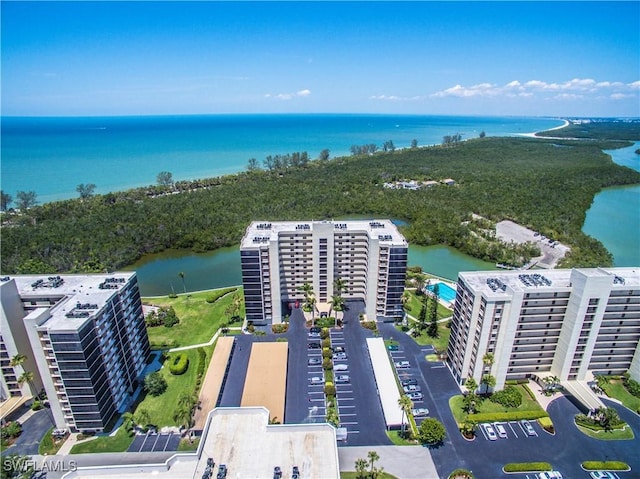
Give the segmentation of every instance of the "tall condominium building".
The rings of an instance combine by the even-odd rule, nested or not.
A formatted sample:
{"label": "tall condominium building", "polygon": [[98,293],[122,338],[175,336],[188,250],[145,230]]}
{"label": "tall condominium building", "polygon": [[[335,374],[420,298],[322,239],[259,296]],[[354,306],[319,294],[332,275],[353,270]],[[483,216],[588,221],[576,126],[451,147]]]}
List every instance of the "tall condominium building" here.
{"label": "tall condominium building", "polygon": [[[483,374],[490,374],[496,378],[496,389],[502,388],[507,380],[546,374],[556,376],[563,381],[587,381],[597,374],[621,374],[628,371],[636,380],[640,380],[640,268],[601,268],[572,270],[465,272],[459,274],[447,363],[461,385],[471,376],[479,383]],[[484,364],[483,359],[488,352],[493,354],[492,364]]]}
{"label": "tall condominium building", "polygon": [[[135,272],[114,274],[47,276],[16,276],[1,278],[0,286],[2,336],[0,343],[0,356],[2,368],[2,398],[27,394],[29,390],[17,384],[17,378],[26,371],[33,373],[32,390],[36,394],[44,388],[51,406],[51,411],[57,428],[68,428],[74,431],[101,431],[115,416],[118,411],[128,406],[138,385],[139,377],[145,368],[150,349]],[[27,358],[23,365],[11,367],[11,360],[19,354]]]}
{"label": "tall condominium building", "polygon": [[343,299],[364,299],[366,315],[371,319],[389,319],[402,316],[401,296],[404,290],[407,260],[407,242],[390,220],[376,220],[370,221],[255,222],[248,227],[240,248],[247,319],[255,324],[281,323],[283,314],[283,305],[304,299],[304,293],[299,289],[304,283],[309,283],[319,304],[332,302],[334,280],[339,279],[345,281],[346,289],[342,294]]}

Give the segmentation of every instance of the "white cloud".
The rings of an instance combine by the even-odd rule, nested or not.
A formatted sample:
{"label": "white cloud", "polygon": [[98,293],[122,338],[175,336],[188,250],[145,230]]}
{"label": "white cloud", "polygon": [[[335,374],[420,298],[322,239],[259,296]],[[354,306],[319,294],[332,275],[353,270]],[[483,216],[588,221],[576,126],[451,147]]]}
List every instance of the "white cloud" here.
{"label": "white cloud", "polygon": [[311,91],[308,89],[303,89],[296,92],[290,93],[282,93],[274,94],[268,93],[263,96],[266,98],[274,98],[280,100],[290,100],[294,98],[302,98],[307,97],[311,95]]}
{"label": "white cloud", "polygon": [[561,99],[574,99],[583,98],[587,95],[604,94],[608,95],[612,98],[628,98],[633,91],[640,89],[640,80],[627,84],[621,82],[599,81],[589,78],[574,78],[564,82],[547,82],[535,79],[522,82],[518,80],[513,80],[501,86],[489,83],[482,83],[468,87],[458,84],[452,87],[433,93],[429,96],[438,98],[449,97],[467,98],[478,97],[494,97],[498,96],[530,98],[537,94],[556,93],[552,98]]}

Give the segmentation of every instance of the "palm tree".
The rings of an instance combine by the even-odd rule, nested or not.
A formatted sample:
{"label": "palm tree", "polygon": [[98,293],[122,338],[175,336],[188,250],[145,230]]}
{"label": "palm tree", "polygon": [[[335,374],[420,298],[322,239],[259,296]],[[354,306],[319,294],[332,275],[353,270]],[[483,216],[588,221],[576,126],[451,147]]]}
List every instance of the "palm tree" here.
{"label": "palm tree", "polygon": [[406,414],[407,419],[413,407],[413,401],[406,395],[402,395],[398,400],[398,404],[401,409],[403,414],[402,419],[402,433],[404,438],[405,430],[405,423],[404,419]]}
{"label": "palm tree", "polygon": [[181,279],[183,284],[183,290],[186,295],[186,288],[185,277],[185,273],[183,272],[179,272],[178,275]]}
{"label": "palm tree", "polygon": [[485,389],[484,393],[486,394],[490,388],[494,387],[496,384],[496,378],[490,374],[486,374],[482,376],[481,380],[481,384],[485,385]]}
{"label": "palm tree", "polygon": [[179,408],[174,412],[173,417],[174,420],[178,426],[185,426],[183,427],[188,428],[191,426],[192,412],[191,408],[186,408],[182,407],[184,408]]}
{"label": "palm tree", "polygon": [[149,413],[147,409],[143,408],[140,408],[136,413],[135,417],[133,418],[135,422],[139,425],[144,428],[150,424],[151,422],[151,418]]}
{"label": "palm tree", "polygon": [[489,352],[484,355],[482,359],[484,366],[490,369],[494,362],[495,357],[493,353]]}
{"label": "palm tree", "polygon": [[360,479],[364,479],[365,477],[366,469],[368,464],[366,460],[362,458],[358,458],[355,462],[355,469],[357,474],[357,478]]}
{"label": "palm tree", "polygon": [[376,451],[369,451],[368,453],[368,457],[370,468],[370,472],[373,473],[374,469],[374,464],[380,457]]}
{"label": "palm tree", "polygon": [[131,435],[135,426],[135,421],[134,416],[131,412],[127,412],[122,415],[122,417],[123,421],[122,426],[125,430],[126,431]]}
{"label": "palm tree", "polygon": [[21,385],[27,382],[31,390],[33,390],[32,383],[34,379],[34,373],[29,371],[24,371],[20,376],[18,379],[18,383]]}
{"label": "palm tree", "polygon": [[28,357],[24,355],[19,353],[18,353],[11,358],[10,362],[10,366],[13,367],[22,366]]}

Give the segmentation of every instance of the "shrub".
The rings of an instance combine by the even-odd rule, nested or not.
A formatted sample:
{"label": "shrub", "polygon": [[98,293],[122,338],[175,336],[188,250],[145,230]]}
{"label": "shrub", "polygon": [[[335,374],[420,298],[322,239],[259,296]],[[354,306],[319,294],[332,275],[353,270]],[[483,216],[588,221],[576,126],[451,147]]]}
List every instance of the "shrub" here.
{"label": "shrub", "polygon": [[453,471],[452,471],[450,475],[449,474],[449,479],[456,479],[460,478],[469,479],[474,479],[475,476],[474,476],[472,472],[465,469],[457,469]]}
{"label": "shrub", "polygon": [[323,339],[321,344],[323,349],[326,348],[330,348],[331,344],[331,342],[329,338],[325,338],[327,339]]}
{"label": "shrub", "polygon": [[182,375],[188,370],[189,360],[187,355],[183,353],[178,353],[172,360],[169,366],[169,370],[172,375]]}
{"label": "shrub", "polygon": [[213,303],[217,301],[220,297],[224,296],[229,293],[237,290],[237,288],[226,288],[224,289],[212,292],[211,294],[206,297],[205,301],[208,303]]}
{"label": "shrub", "polygon": [[273,324],[272,327],[272,332],[276,334],[288,332],[288,327],[289,325],[286,323],[281,323],[279,324]]}
{"label": "shrub", "polygon": [[555,429],[552,421],[550,417],[543,417],[538,419],[538,422],[544,430],[550,433],[555,433]]}
{"label": "shrub", "polygon": [[206,363],[206,358],[207,354],[203,347],[198,347],[200,348],[197,348],[198,359],[197,370],[197,377],[202,378],[205,369]]}
{"label": "shrub", "polygon": [[376,321],[364,321],[362,322],[361,323],[362,327],[373,331],[377,331],[377,325]]}
{"label": "shrub", "polygon": [[22,426],[18,421],[14,421],[9,423],[5,426],[0,429],[0,436],[4,439],[11,438],[15,438],[19,436],[22,432]]}
{"label": "shrub", "polygon": [[443,424],[435,418],[426,418],[421,423],[418,430],[418,438],[422,444],[430,445],[434,445],[442,443],[446,436],[446,430]]}
{"label": "shrub", "polygon": [[333,363],[331,359],[332,358],[324,358],[323,361],[322,365],[324,370],[332,370],[333,368]]}
{"label": "shrub", "polygon": [[327,348],[323,348],[322,351],[322,355],[323,359],[326,358],[332,358],[332,353],[331,349]]}
{"label": "shrub", "polygon": [[330,334],[329,329],[327,328],[322,328],[320,334],[321,339],[325,340],[323,339],[329,338]]}
{"label": "shrub", "polygon": [[541,410],[542,411],[520,411],[504,412],[471,414],[467,416],[467,420],[479,423],[484,422],[492,422],[515,421],[523,419],[527,419],[531,420],[538,419],[542,417],[547,417],[548,415],[545,411]]}
{"label": "shrub", "polygon": [[156,371],[149,374],[145,377],[144,382],[144,388],[147,392],[153,396],[158,396],[165,392],[167,388],[167,383],[166,381],[160,372]]}
{"label": "shrub", "polygon": [[519,407],[522,403],[522,395],[518,389],[512,385],[508,385],[503,390],[494,392],[489,398],[492,402],[500,404],[506,407],[510,407],[514,408]]}
{"label": "shrub", "polygon": [[528,462],[526,463],[510,463],[506,464],[503,468],[504,472],[528,472],[549,471],[554,470],[550,463],[544,462]]}
{"label": "shrub", "polygon": [[625,471],[630,469],[630,467],[627,463],[620,461],[585,461],[580,465],[586,470],[608,470]]}
{"label": "shrub", "polygon": [[634,396],[639,397],[640,397],[640,382],[638,382],[634,380],[629,377],[628,373],[624,375],[623,383],[628,392]]}
{"label": "shrub", "polygon": [[325,384],[324,391],[325,395],[328,396],[335,396],[336,392],[336,388],[334,384],[332,382],[328,382]]}
{"label": "shrub", "polygon": [[31,408],[32,411],[37,411],[43,408],[41,401],[37,400],[34,400],[30,408]]}

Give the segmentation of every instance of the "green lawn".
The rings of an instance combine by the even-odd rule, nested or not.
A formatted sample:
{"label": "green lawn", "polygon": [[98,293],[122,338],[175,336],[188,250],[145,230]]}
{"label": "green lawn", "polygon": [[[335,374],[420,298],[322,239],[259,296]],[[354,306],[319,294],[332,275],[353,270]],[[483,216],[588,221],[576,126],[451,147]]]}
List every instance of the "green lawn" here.
{"label": "green lawn", "polygon": [[600,440],[629,440],[634,438],[634,434],[633,431],[629,425],[627,425],[622,429],[617,429],[610,431],[596,431],[577,425],[575,426],[584,434],[592,438]]}
{"label": "green lawn", "polygon": [[[399,446],[414,446],[418,444],[416,441],[407,440],[400,436],[400,431],[396,430],[386,431],[387,436],[391,440],[394,445]],[[409,427],[407,424],[407,428]]]}
{"label": "green lawn", "polygon": [[[187,371],[181,375],[173,375],[169,372],[168,367],[163,367],[160,371],[163,376],[166,380],[168,385],[167,390],[162,394],[156,397],[147,394],[145,398],[137,405],[136,410],[145,409],[149,412],[150,419],[150,423],[159,427],[176,425],[173,416],[179,395],[184,392],[190,393],[195,391],[198,358],[197,349],[192,349],[181,352],[189,357],[189,365]],[[213,347],[204,348],[207,352],[206,367],[211,357]],[[167,364],[171,359],[171,353],[169,353],[169,359],[164,363]]]}
{"label": "green lawn", "polygon": [[[242,295],[241,289],[237,289],[234,293],[230,293],[220,298],[213,303],[207,303],[205,299],[216,293],[212,291],[205,291],[186,295],[182,294],[173,299],[167,296],[150,298],[143,298],[143,303],[157,306],[172,306],[181,322],[170,328],[159,326],[147,329],[152,349],[158,349],[199,344],[208,342],[222,324],[229,321],[229,316],[224,312],[233,301],[234,295]],[[244,318],[244,308],[242,304],[239,315]],[[231,292],[236,288],[226,288]]]}
{"label": "green lawn", "polygon": [[120,427],[114,436],[101,436],[83,443],[79,443],[72,447],[70,454],[96,453],[117,452],[122,452],[126,451],[132,442],[134,437],[129,435],[124,428]]}
{"label": "green lawn", "polygon": [[621,380],[611,380],[610,384],[603,384],[602,388],[608,396],[619,400],[628,408],[635,412],[640,411],[640,398],[637,397],[630,394],[623,385]]}
{"label": "green lawn", "polygon": [[[438,338],[433,338],[429,336],[424,332],[419,336],[413,339],[420,345],[433,345],[438,352],[446,352],[447,347],[450,335],[450,329],[446,326],[447,322],[439,322],[438,327],[439,334]],[[409,302],[404,306],[408,314],[417,319],[420,313],[424,296],[416,296],[415,291],[409,291]],[[438,303],[438,320],[452,316],[452,311]],[[417,323],[409,318],[409,327],[414,327]],[[398,331],[403,329],[399,326],[397,326]],[[428,309],[427,314],[428,317]]]}
{"label": "green lawn", "polygon": [[[544,412],[543,408],[534,400],[530,396],[521,384],[516,386],[519,389],[522,395],[522,404],[516,408],[509,408],[499,404],[492,402],[488,399],[484,399],[481,404],[477,413],[491,413],[514,412],[526,412],[530,411],[535,412]],[[463,423],[468,415],[462,410],[462,405],[463,395],[457,395],[450,398],[449,403],[450,408],[458,424]]]}
{"label": "green lawn", "polygon": [[53,427],[49,429],[42,439],[39,445],[38,454],[43,455],[55,455],[64,443],[66,438],[59,440],[54,440],[51,434],[55,428]]}

